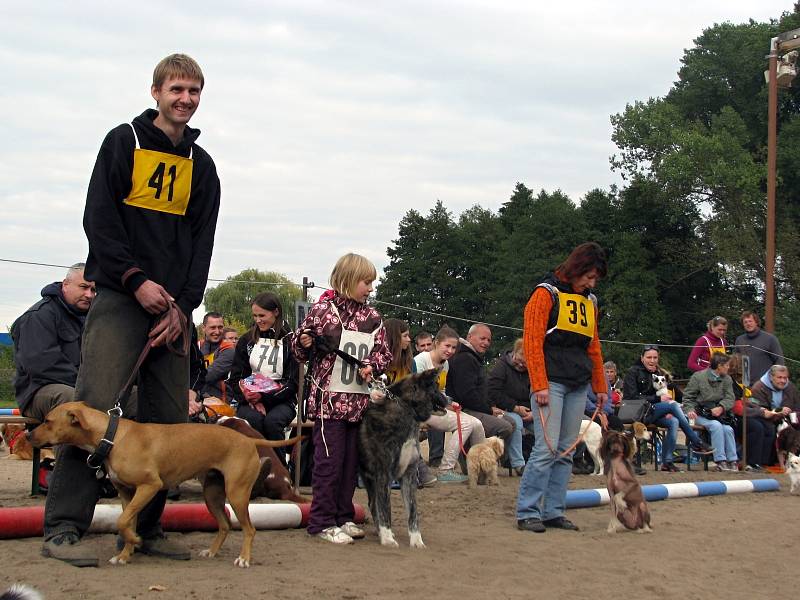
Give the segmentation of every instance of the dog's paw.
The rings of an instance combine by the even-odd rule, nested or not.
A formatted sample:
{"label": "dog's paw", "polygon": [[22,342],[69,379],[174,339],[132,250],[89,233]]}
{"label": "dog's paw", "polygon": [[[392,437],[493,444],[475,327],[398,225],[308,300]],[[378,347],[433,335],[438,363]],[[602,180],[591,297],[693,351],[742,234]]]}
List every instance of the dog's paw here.
{"label": "dog's paw", "polygon": [[109,559],[109,563],[113,565],[125,565],[127,564],[127,560],[120,555],[116,555]]}
{"label": "dog's paw", "polygon": [[638,530],[640,534],[641,533],[652,533],[653,530],[652,529],[649,525],[644,525],[644,527]]}
{"label": "dog's paw", "polygon": [[215,556],[214,553],[212,553],[211,549],[206,549],[202,550],[198,553],[200,557],[207,558],[212,558]]}
{"label": "dog's paw", "polygon": [[250,561],[243,558],[243,557],[240,556],[235,559],[234,564],[236,566],[242,568],[249,568],[250,564]]}
{"label": "dog's paw", "polygon": [[388,547],[399,547],[399,545],[395,539],[393,532],[389,529],[385,527],[379,527],[379,538],[381,545]]}
{"label": "dog's paw", "polygon": [[412,532],[409,534],[410,542],[410,547],[415,548],[424,548],[426,547],[421,537],[420,532]]}

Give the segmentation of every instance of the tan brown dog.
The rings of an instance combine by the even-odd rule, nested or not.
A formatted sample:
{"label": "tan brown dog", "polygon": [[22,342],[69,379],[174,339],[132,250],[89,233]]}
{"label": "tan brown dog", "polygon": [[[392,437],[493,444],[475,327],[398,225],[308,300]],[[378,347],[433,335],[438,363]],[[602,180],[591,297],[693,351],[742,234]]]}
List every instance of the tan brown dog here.
{"label": "tan brown dog", "polygon": [[466,460],[470,487],[475,488],[479,483],[489,485],[499,485],[498,476],[498,461],[503,454],[504,450],[504,444],[503,440],[495,436],[487,438],[484,442],[475,445],[471,447],[467,454]]}
{"label": "tan brown dog", "polygon": [[[32,460],[33,456],[33,447],[25,435],[26,430],[24,425],[12,423],[9,423],[0,425],[0,433],[9,451],[8,458],[18,460]],[[40,454],[41,459],[49,458],[53,459],[54,455],[52,451],[48,449],[43,449]]]}
{"label": "tan brown dog", "polygon": [[604,468],[607,478],[607,488],[610,499],[612,515],[607,531],[613,534],[623,527],[630,530],[637,530],[641,532],[650,532],[650,513],[640,485],[636,478],[631,462],[634,452],[634,445],[626,434],[612,430],[607,430],[603,435],[600,451],[601,456],[604,462]]}
{"label": "tan brown dog", "polygon": [[[120,419],[112,450],[105,462],[105,467],[122,500],[123,511],[117,522],[119,533],[125,543],[121,552],[109,561],[113,564],[127,564],[136,546],[142,541],[136,533],[137,515],[159,490],[170,488],[195,476],[203,481],[203,491],[206,505],[220,527],[209,549],[201,552],[201,556],[215,557],[232,526],[225,510],[226,495],[241,525],[244,539],[240,553],[233,564],[244,568],[249,567],[255,530],[249,518],[248,505],[250,492],[261,468],[257,447],[277,447],[295,443],[294,438],[283,442],[255,440],[224,427],[211,427],[201,424],[142,424],[126,419]],[[27,435],[34,446],[68,443],[93,452],[105,434],[110,418],[108,414],[91,408],[82,402],[60,404],[48,414],[42,424]]]}
{"label": "tan brown dog", "polygon": [[[288,500],[297,503],[309,503],[310,499],[295,493],[288,471],[280,460],[272,447],[258,447],[259,457],[271,460],[271,471],[263,478],[259,477],[252,488],[251,498],[262,496],[272,499]],[[246,436],[256,439],[264,439],[262,435],[250,426],[246,420],[236,417],[222,417],[217,421],[217,425],[230,428]],[[300,441],[297,436],[295,440]]]}

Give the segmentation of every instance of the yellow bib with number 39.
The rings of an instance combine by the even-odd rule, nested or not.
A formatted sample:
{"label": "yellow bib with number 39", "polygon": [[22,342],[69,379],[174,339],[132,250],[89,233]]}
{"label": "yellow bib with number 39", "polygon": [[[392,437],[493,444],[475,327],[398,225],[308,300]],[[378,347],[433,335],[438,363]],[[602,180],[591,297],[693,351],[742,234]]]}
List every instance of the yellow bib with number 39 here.
{"label": "yellow bib with number 39", "polygon": [[558,295],[559,307],[558,319],[555,328],[561,330],[576,333],[591,338],[594,336],[595,326],[595,309],[594,304],[591,299],[579,294],[572,294],[559,291]]}
{"label": "yellow bib with number 39", "polygon": [[135,143],[131,193],[123,202],[136,207],[185,216],[190,199],[193,165],[192,158],[185,158],[172,154],[140,148],[138,138],[134,130]]}

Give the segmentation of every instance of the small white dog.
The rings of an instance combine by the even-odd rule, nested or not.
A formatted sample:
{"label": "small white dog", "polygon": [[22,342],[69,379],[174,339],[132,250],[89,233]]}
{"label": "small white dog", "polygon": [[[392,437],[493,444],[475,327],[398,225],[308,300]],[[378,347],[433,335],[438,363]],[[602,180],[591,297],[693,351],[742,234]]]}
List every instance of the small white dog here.
{"label": "small white dog", "polygon": [[603,475],[604,471],[604,467],[600,455],[600,448],[602,436],[602,430],[600,425],[588,419],[582,419],[579,435],[584,435],[583,440],[591,457],[594,464],[594,471],[591,475]]}
{"label": "small white dog", "polygon": [[657,374],[653,374],[652,376],[654,391],[655,389],[655,395],[659,398],[664,395],[668,395],[670,394],[668,389],[666,377],[663,375]]}
{"label": "small white dog", "polygon": [[796,489],[800,489],[800,456],[790,453],[789,452],[786,462],[786,471],[790,478],[791,484],[790,493],[794,493]]}
{"label": "small white dog", "polygon": [[474,489],[479,483],[489,485],[499,485],[498,476],[498,461],[503,454],[504,450],[504,444],[503,440],[495,436],[487,438],[484,442],[472,446],[468,452],[466,458],[469,481],[469,486]]}

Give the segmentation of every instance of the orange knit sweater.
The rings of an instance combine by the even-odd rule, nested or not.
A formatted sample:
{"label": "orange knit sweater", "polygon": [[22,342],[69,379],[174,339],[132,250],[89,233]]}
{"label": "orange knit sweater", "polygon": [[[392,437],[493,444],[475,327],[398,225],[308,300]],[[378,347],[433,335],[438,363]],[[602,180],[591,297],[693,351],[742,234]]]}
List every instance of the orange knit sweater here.
{"label": "orange knit sweater", "polygon": [[[540,287],[534,291],[525,308],[524,314],[523,347],[531,385],[531,391],[535,392],[548,388],[548,380],[545,363],[544,348],[544,341],[549,317],[552,307],[552,297],[549,291]],[[603,364],[596,319],[594,335],[587,350],[593,366],[591,383],[594,393],[607,393],[607,385],[603,368]]]}

